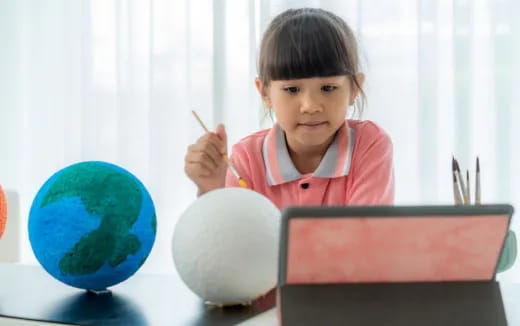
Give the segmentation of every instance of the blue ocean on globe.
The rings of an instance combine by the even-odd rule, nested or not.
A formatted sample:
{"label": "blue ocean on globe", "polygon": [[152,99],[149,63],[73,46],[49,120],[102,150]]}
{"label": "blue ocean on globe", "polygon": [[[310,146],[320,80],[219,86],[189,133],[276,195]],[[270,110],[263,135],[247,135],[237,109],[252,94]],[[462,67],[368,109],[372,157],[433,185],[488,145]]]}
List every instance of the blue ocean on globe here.
{"label": "blue ocean on globe", "polygon": [[146,260],[154,244],[156,233],[156,218],[155,209],[151,196],[142,183],[133,175],[125,169],[109,163],[97,161],[76,163],[59,171],[47,180],[38,192],[31,206],[28,225],[30,242],[35,256],[45,270],[55,278],[68,285],[87,290],[102,291],[125,280],[135,273]]}

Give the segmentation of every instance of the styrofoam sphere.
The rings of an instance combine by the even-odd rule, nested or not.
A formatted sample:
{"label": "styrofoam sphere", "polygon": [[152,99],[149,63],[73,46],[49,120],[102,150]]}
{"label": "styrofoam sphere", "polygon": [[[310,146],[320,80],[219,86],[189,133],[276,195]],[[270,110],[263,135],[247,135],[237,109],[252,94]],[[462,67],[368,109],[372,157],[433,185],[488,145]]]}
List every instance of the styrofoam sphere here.
{"label": "styrofoam sphere", "polygon": [[209,192],[201,196],[186,209],[176,224],[172,242],[172,253],[176,268],[183,281],[192,291],[205,300],[215,304],[246,304],[263,295],[276,286],[277,277],[280,212],[274,204],[264,196],[256,192],[240,188],[224,188]]}

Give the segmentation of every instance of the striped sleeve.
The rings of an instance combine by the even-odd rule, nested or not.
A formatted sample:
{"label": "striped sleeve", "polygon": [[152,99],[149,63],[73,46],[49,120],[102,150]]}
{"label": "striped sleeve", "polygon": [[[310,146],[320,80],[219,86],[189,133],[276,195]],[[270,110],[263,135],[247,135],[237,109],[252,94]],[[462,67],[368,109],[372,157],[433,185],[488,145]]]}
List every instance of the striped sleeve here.
{"label": "striped sleeve", "polygon": [[373,123],[369,123],[364,126],[365,130],[360,134],[357,151],[354,164],[352,181],[347,192],[346,204],[351,205],[393,205],[394,201],[395,192],[393,164],[393,146],[390,137],[380,128]]}

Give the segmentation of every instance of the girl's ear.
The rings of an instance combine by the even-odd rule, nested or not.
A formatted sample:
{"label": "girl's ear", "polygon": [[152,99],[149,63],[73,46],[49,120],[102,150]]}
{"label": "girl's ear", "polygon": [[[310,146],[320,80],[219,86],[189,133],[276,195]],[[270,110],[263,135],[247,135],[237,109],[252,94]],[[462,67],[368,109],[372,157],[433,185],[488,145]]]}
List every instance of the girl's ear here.
{"label": "girl's ear", "polygon": [[353,82],[352,83],[352,90],[351,97],[349,103],[350,106],[354,105],[355,101],[361,90],[365,81],[365,77],[364,73],[360,72],[359,72],[354,77],[357,82],[357,84]]}
{"label": "girl's ear", "polygon": [[264,87],[262,82],[260,78],[256,77],[255,80],[255,84],[257,89],[259,93],[262,98],[266,96]]}
{"label": "girl's ear", "polygon": [[267,89],[263,84],[260,78],[256,77],[258,78],[255,78],[255,84],[260,96],[261,96],[262,100],[266,106],[270,108],[271,106],[271,102],[269,98],[267,93]]}

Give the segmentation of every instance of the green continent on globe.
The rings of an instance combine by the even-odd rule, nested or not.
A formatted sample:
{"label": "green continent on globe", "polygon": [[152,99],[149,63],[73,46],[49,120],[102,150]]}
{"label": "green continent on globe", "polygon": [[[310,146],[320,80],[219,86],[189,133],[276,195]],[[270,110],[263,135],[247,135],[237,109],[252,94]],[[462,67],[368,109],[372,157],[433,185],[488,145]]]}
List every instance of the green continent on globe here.
{"label": "green continent on globe", "polygon": [[129,176],[106,165],[95,163],[81,163],[66,169],[60,173],[43,198],[41,204],[41,209],[50,203],[58,202],[66,197],[79,197],[85,208],[89,214],[99,216],[101,220],[100,226],[95,230],[84,236],[74,246],[59,262],[59,266],[62,272],[73,275],[85,275],[96,272],[107,260],[110,266],[115,267],[126,260],[127,255],[135,254],[141,247],[141,243],[135,235],[128,233],[138,218],[141,209],[142,195],[138,184]]}

